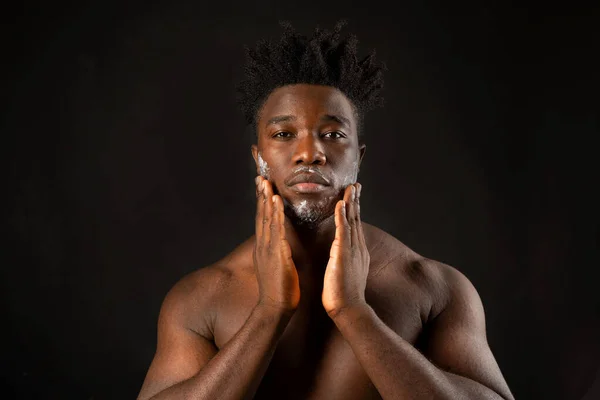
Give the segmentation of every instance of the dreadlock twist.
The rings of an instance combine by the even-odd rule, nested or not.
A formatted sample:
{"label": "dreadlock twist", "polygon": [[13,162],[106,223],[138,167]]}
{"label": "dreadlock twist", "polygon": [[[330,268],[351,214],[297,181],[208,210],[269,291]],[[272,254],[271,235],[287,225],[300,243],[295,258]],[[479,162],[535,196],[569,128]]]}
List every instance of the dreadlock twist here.
{"label": "dreadlock twist", "polygon": [[358,133],[362,133],[362,122],[364,114],[368,111],[384,104],[380,93],[383,87],[383,72],[386,68],[384,63],[375,63],[375,49],[360,62],[357,57],[357,47],[358,41],[355,35],[350,34],[345,38],[340,38],[340,31],[347,21],[341,20],[335,26],[333,31],[323,30],[317,27],[310,38],[297,33],[289,22],[279,22],[284,30],[283,35],[278,42],[263,39],[258,41],[254,50],[244,45],[247,63],[244,69],[245,79],[240,82],[236,89],[238,103],[248,124],[256,124],[260,109],[272,91],[283,86],[302,83],[330,86],[337,88],[346,95],[353,104],[359,125]]}

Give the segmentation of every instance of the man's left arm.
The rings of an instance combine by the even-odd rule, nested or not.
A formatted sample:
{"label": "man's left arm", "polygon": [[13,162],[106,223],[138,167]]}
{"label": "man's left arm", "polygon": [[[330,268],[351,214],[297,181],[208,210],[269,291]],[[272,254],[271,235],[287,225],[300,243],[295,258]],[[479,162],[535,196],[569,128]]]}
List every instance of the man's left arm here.
{"label": "man's left arm", "polygon": [[452,267],[444,266],[445,278],[450,290],[450,301],[443,311],[428,326],[428,341],[424,344],[422,353],[387,326],[366,303],[342,309],[332,319],[352,349],[359,362],[378,390],[383,399],[474,399],[515,400],[487,343],[483,305],[475,288],[464,275]]}
{"label": "man's left arm", "polygon": [[322,298],[323,306],[353,350],[354,354],[369,377],[384,399],[477,399],[514,400],[487,343],[484,310],[480,297],[471,282],[458,270],[440,263],[443,278],[449,290],[445,308],[428,324],[428,341],[423,354],[382,322],[365,300],[365,291],[370,261],[360,217],[360,193],[363,185],[357,183],[347,186],[342,200],[336,204],[335,213],[336,233],[330,252],[330,258],[325,272]]}

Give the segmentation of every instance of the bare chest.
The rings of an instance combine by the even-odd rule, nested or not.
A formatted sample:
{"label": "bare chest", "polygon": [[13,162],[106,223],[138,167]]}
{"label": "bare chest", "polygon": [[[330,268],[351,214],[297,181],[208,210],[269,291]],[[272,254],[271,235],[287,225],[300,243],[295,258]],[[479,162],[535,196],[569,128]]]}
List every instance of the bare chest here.
{"label": "bare chest", "polygon": [[[281,337],[255,398],[318,399],[380,399],[379,394],[356,358],[349,344],[337,329],[320,304],[320,293],[312,293],[311,298],[293,316]],[[423,293],[409,280],[400,276],[394,281],[369,278],[365,295],[368,303],[386,325],[408,342],[414,345],[421,331],[428,302]],[[215,343],[219,349],[226,344],[244,324],[258,299],[258,293],[254,286],[246,284],[231,288],[234,295],[220,308],[214,333]]]}

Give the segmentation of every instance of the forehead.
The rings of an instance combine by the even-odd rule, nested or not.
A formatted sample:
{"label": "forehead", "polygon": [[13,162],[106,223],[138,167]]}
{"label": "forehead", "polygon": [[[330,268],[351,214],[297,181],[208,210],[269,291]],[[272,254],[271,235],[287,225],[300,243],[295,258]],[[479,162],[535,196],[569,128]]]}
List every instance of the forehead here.
{"label": "forehead", "polygon": [[259,113],[258,124],[260,128],[264,127],[266,121],[275,116],[284,115],[292,115],[302,120],[308,121],[312,119],[316,119],[326,114],[337,115],[347,118],[352,123],[352,128],[356,128],[356,123],[353,106],[351,102],[341,91],[334,87],[308,84],[296,84],[281,87],[274,90],[268,97]]}

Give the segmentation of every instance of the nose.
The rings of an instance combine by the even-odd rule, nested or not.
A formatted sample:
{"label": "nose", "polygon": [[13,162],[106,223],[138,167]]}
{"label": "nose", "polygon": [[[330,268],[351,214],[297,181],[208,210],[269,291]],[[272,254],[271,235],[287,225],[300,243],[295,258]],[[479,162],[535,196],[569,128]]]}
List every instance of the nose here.
{"label": "nose", "polygon": [[315,138],[314,135],[309,133],[305,135],[297,140],[297,146],[294,155],[294,164],[307,164],[309,165],[314,164],[324,165],[326,161],[325,155],[321,148],[320,140]]}

